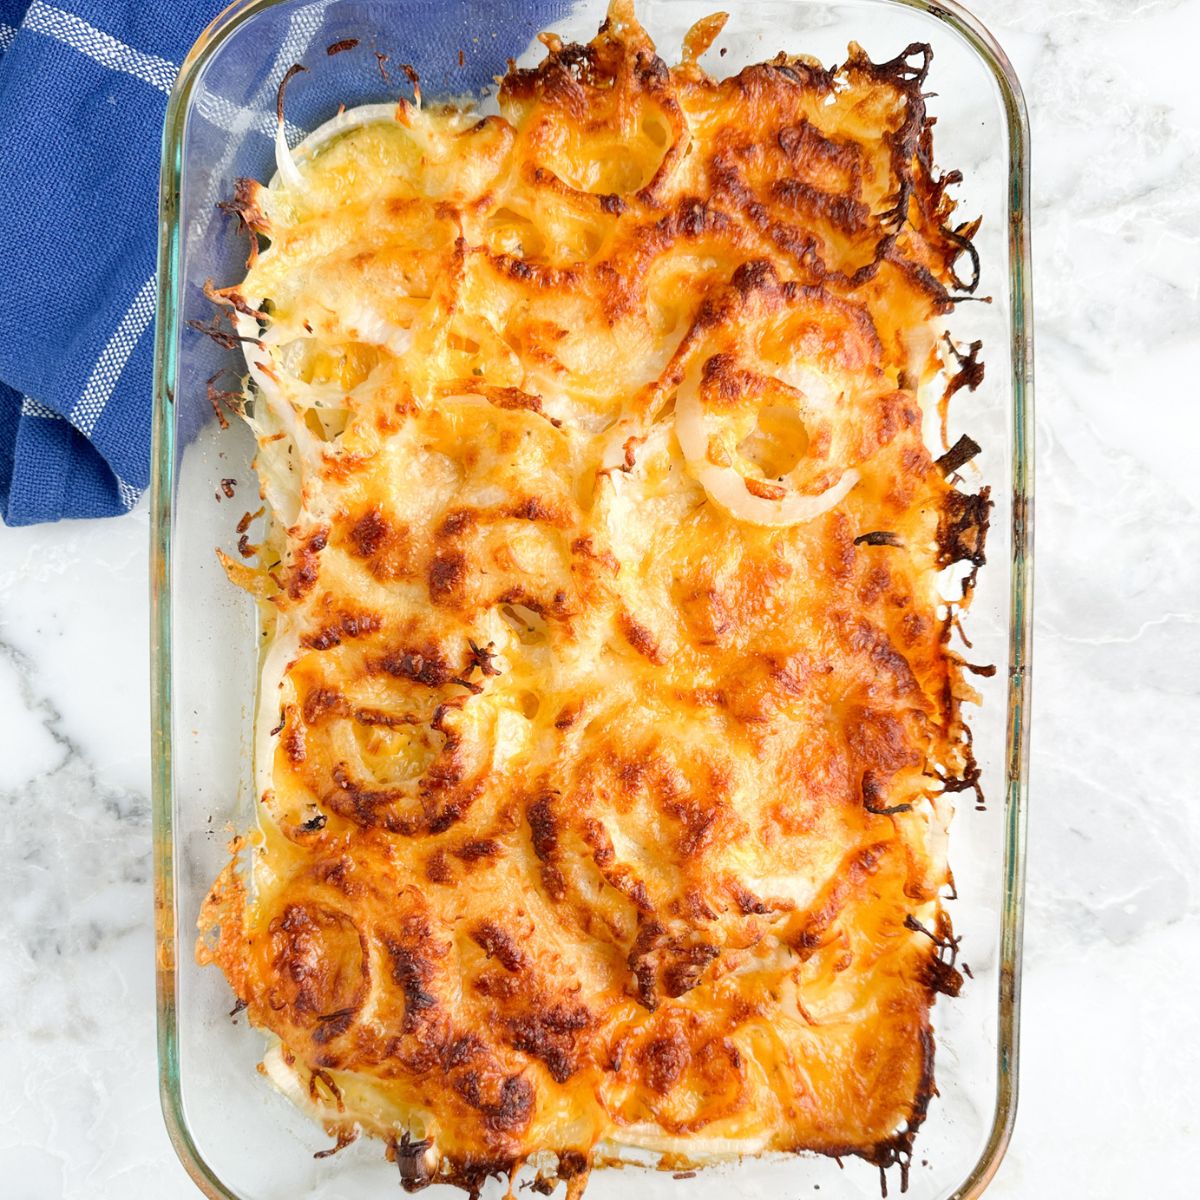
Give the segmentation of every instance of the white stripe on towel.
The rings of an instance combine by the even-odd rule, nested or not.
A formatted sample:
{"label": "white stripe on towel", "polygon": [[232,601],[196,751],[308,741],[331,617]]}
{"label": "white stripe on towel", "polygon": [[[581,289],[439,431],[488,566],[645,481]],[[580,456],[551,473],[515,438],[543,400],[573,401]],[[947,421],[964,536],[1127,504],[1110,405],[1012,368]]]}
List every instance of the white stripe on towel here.
{"label": "white stripe on towel", "polygon": [[126,511],[132,509],[140,498],[141,492],[128,483],[118,475],[115,475],[120,499]]}
{"label": "white stripe on towel", "polygon": [[69,416],[70,421],[84,435],[90,437],[112,394],[124,368],[138,340],[148,327],[153,316],[157,297],[156,277],[152,274],[143,284],[97,360],[79,398]]}
{"label": "white stripe on towel", "polygon": [[22,395],[21,415],[36,417],[49,420],[61,420],[59,414],[45,405],[26,395]]}
{"label": "white stripe on towel", "polygon": [[[273,142],[277,129],[277,117],[273,109],[264,108],[259,111],[236,105],[224,97],[208,91],[200,91],[197,96],[195,107],[200,116],[216,127],[226,132],[240,134],[250,128]],[[304,135],[304,131],[290,121],[284,121],[290,144],[299,141]]]}
{"label": "white stripe on towel", "polygon": [[78,17],[41,0],[34,0],[23,20],[22,27],[44,35],[65,44],[108,68],[126,73],[169,95],[178,71],[176,64],[155,55],[136,50]]}

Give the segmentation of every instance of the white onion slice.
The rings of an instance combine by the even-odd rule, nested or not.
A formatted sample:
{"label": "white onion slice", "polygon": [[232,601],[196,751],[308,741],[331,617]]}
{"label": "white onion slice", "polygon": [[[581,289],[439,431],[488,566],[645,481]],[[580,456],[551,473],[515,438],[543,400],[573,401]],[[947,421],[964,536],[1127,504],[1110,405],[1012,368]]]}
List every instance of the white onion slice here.
{"label": "white onion slice", "polygon": [[297,146],[295,152],[302,159],[309,156],[324,143],[345,132],[373,123],[394,122],[397,106],[392,103],[378,103],[360,106],[340,112],[314,129]]}
{"label": "white onion slice", "polygon": [[790,363],[774,370],[775,377],[789,387],[803,394],[804,400],[803,410],[832,415],[838,397],[826,376],[810,366],[798,363]]}
{"label": "white onion slice", "polygon": [[277,173],[268,186],[273,189],[281,182],[289,189],[303,190],[305,183],[297,164],[309,158],[323,145],[341,134],[372,124],[392,123],[407,131],[424,150],[430,149],[426,129],[419,127],[420,111],[409,106],[407,110],[409,125],[396,119],[401,107],[394,103],[378,103],[358,106],[341,112],[319,126],[303,138],[293,150],[289,150],[283,125],[278,126],[276,137],[276,153]]}
{"label": "white onion slice", "polygon": [[602,446],[600,458],[600,469],[603,473],[622,474],[626,469],[627,456],[626,447],[632,439],[636,461],[637,449],[646,439],[646,434],[641,432],[641,424],[627,417],[623,417],[609,430]]}
{"label": "white onion slice", "polygon": [[[256,319],[237,312],[233,320],[239,335],[253,340],[241,342],[248,373],[265,405],[265,412],[246,419],[259,441],[257,460],[261,489],[276,521],[286,528],[298,518],[302,506],[305,486],[321,467],[322,444],[305,424],[303,413],[291,402],[261,360],[270,359],[269,344],[275,331],[260,333]],[[283,439],[272,440],[273,434],[282,432]]]}
{"label": "white onion slice", "polygon": [[336,313],[337,320],[346,330],[352,340],[382,347],[395,357],[403,357],[411,348],[414,336],[412,330],[389,321],[367,304],[349,301],[342,304]]}
{"label": "white onion slice", "polygon": [[692,472],[710,497],[737,519],[761,526],[782,527],[812,520],[831,509],[845,497],[858,481],[860,475],[853,469],[847,469],[836,484],[815,497],[794,491],[779,499],[755,496],[747,489],[745,479],[732,467],[725,467],[712,463],[708,457],[708,436],[705,426],[705,416],[696,379],[697,372],[693,369],[681,385],[676,397],[675,430],[682,450]]}
{"label": "white onion slice", "polygon": [[281,120],[277,125],[275,141],[275,154],[278,174],[271,184],[273,188],[278,180],[282,180],[286,188],[291,191],[300,192],[304,191],[304,181],[287,143],[285,124]]}
{"label": "white onion slice", "polygon": [[[299,653],[299,634],[290,630],[282,634],[277,630],[261,662],[259,697],[255,723],[254,752],[254,773],[258,801],[273,785],[275,743],[270,731],[278,725],[281,705],[280,699],[287,670]],[[276,621],[284,620],[283,616],[277,616]]]}
{"label": "white onion slice", "polygon": [[372,123],[395,119],[396,106],[392,104],[372,104],[341,112],[315,129],[299,142],[294,151],[289,150],[284,123],[278,122],[275,141],[277,173],[268,186],[273,189],[281,182],[290,190],[301,191],[305,188],[304,178],[296,163],[309,157],[324,143],[344,132]]}
{"label": "white onion slice", "polygon": [[929,323],[908,330],[902,335],[906,354],[906,366],[914,388],[923,381],[928,373],[929,358],[934,346],[935,332]]}
{"label": "white onion slice", "polygon": [[239,336],[254,340],[242,342],[243,355],[250,375],[277,421],[294,444],[302,461],[315,462],[320,460],[314,437],[304,424],[292,403],[284,396],[278,384],[263,368],[262,357],[270,357],[269,351],[260,348],[260,344],[269,345],[270,334],[261,334],[256,320],[238,312],[234,319]]}

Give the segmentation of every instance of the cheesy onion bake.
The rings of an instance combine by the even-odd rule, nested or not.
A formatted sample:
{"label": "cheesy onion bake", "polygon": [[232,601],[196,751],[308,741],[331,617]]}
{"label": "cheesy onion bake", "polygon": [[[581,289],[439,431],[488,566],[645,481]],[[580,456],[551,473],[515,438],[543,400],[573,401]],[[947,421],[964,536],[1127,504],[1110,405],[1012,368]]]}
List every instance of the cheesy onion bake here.
{"label": "cheesy onion bake", "polygon": [[221,321],[208,330],[246,353],[237,407],[253,428],[268,529],[253,545],[248,513],[231,577],[258,597],[266,627],[254,749],[259,813],[201,913],[200,959],[220,966],[250,1020],[270,1036],[263,1070],[344,1145],[362,1131],[383,1139],[407,1187],[448,1180],[477,1192],[486,1176],[529,1166],[542,1192],[561,1179],[578,1195],[592,1166],[638,1151],[675,1170],[746,1152],[811,1151],[904,1166],[933,1090],[932,999],[960,988],[948,913],[947,832],[954,794],[979,789],[960,703],[972,695],[948,640],[974,575],[948,600],[940,591],[982,562],[988,495],[960,490],[969,438],[937,459],[926,446],[924,405],[939,376],[974,387],[982,367],[945,351],[943,319],[966,289],[955,264],[979,263],[934,160],[922,93],[931,52],[922,45],[875,64],[854,44],[838,69],[784,54],[719,81],[697,64],[726,18],[700,21],[670,68],[621,0],[588,46],[544,35],[545,59],[502,78],[497,115],[415,100],[342,112],[291,153],[280,133],[278,174],[269,187],[242,180],[230,205],[252,232],[246,279],[210,293]]}

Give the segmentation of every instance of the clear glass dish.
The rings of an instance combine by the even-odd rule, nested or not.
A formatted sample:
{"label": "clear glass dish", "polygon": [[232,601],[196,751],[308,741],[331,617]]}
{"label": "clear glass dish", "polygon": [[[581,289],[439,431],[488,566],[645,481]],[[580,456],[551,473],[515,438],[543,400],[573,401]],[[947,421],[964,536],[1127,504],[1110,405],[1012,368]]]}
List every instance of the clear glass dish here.
{"label": "clear glass dish", "polygon": [[[238,176],[271,176],[276,86],[293,61],[316,68],[288,97],[288,121],[307,130],[346,106],[396,98],[371,52],[418,64],[426,96],[462,91],[462,71],[484,81],[502,70],[507,56],[539,58],[541,47],[505,45],[490,36],[499,7],[481,0],[238,0],[202,35],[183,66],[168,108],[162,170],[152,539],[153,728],[160,1084],[167,1129],[185,1167],[205,1195],[235,1200],[392,1196],[400,1183],[380,1144],[365,1139],[330,1159],[312,1158],[329,1140],[256,1072],[262,1037],[228,1015],[230,993],[219,970],[196,967],[193,951],[198,907],[226,858],[227,831],[252,825],[251,735],[259,634],[254,603],[227,582],[213,548],[232,549],[238,515],[256,505],[251,436],[238,422],[221,431],[205,383],[230,357],[187,325],[212,315],[202,285],[240,278],[246,241],[217,209]],[[1016,1098],[1029,686],[1032,364],[1028,227],[1028,129],[1020,88],[1003,53],[977,21],[949,0],[738,0],[710,69],[725,73],[784,49],[838,62],[853,39],[879,62],[914,42],[929,42],[935,54],[930,81],[938,161],[963,170],[959,212],[984,218],[977,243],[989,304],[963,304],[947,321],[957,341],[983,340],[986,376],[976,392],[961,391],[951,405],[951,438],[968,431],[984,448],[971,484],[990,483],[994,505],[988,555],[968,618],[975,662],[998,664],[996,675],[976,681],[983,705],[970,716],[987,808],[979,812],[965,794],[952,829],[951,858],[959,893],[950,910],[973,976],[961,996],[935,1005],[937,1095],[917,1140],[907,1192],[915,1200],[977,1197],[995,1173],[1012,1130]],[[782,1156],[714,1166],[682,1182],[663,1172],[597,1171],[588,1196],[608,1200],[634,1185],[640,1195],[738,1198],[816,1195],[831,1199],[880,1195],[878,1171],[861,1161]],[[640,0],[639,16],[669,58],[694,20],[719,7],[715,0]],[[561,0],[552,28],[588,40],[604,16],[604,0]],[[520,23],[529,42],[541,23],[517,2],[502,25]],[[359,38],[360,53],[327,55],[327,45]],[[451,46],[464,48],[466,68],[455,74]]]}

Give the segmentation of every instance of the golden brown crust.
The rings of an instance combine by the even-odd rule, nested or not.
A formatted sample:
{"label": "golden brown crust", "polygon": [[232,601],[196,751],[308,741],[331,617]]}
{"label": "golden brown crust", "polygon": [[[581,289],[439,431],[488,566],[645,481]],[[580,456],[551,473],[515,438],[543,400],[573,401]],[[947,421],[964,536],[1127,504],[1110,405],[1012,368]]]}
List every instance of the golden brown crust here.
{"label": "golden brown crust", "polygon": [[906,1152],[932,1092],[931,998],[959,988],[944,910],[946,793],[979,786],[958,706],[967,697],[935,578],[948,563],[981,564],[989,501],[955,490],[924,444],[917,392],[937,366],[928,321],[951,307],[970,227],[952,228],[946,178],[934,178],[922,91],[928,48],[873,65],[857,47],[837,72],[787,55],[715,81],[695,64],[721,22],[696,28],[681,66],[669,70],[622,3],[588,47],[557,42],[539,67],[508,72],[498,117],[472,125],[449,110],[398,109],[395,123],[366,125],[304,162],[305,191],[240,187],[234,210],[271,240],[234,298],[262,319],[255,382],[261,476],[277,517],[259,582],[274,628],[260,703],[262,800],[251,897],[231,867],[204,908],[202,956],[221,965],[252,1021],[277,1037],[280,1079],[297,1078],[341,1144],[355,1123],[388,1138],[407,1187],[446,1177],[469,1186],[542,1150],[559,1154],[558,1177],[579,1180],[593,1156],[630,1142],[700,1162],[715,1152],[806,1149],[889,1162]]}

